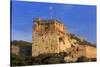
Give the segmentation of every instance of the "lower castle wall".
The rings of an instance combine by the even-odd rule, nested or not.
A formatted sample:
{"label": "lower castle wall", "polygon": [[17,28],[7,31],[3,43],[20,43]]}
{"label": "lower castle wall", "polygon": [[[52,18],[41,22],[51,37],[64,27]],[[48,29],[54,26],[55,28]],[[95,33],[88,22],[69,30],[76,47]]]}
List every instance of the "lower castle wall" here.
{"label": "lower castle wall", "polygon": [[[32,56],[36,56],[40,54],[47,53],[58,53],[59,52],[58,43],[57,36],[55,34],[51,34],[49,33],[45,35],[40,36],[40,35],[33,33],[33,38],[32,51]],[[51,37],[51,35],[52,35],[52,36]]]}
{"label": "lower castle wall", "polygon": [[86,50],[86,57],[89,58],[96,58],[96,48],[92,46],[87,45],[85,46]]}

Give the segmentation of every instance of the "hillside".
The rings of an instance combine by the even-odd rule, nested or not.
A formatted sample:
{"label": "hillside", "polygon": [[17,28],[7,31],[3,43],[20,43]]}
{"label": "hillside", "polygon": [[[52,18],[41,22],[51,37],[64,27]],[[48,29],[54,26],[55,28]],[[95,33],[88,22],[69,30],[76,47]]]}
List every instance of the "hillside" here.
{"label": "hillside", "polygon": [[23,46],[27,45],[31,46],[32,44],[32,43],[21,40],[13,40],[13,42],[12,40],[10,44],[13,45]]}

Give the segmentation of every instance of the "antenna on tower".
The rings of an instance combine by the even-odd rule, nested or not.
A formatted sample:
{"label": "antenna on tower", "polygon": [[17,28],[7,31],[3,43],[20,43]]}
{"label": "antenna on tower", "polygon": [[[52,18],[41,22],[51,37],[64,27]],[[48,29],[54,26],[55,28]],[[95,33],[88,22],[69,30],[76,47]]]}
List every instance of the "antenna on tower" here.
{"label": "antenna on tower", "polygon": [[49,9],[50,13],[50,17],[52,20],[52,8],[54,7],[50,6]]}

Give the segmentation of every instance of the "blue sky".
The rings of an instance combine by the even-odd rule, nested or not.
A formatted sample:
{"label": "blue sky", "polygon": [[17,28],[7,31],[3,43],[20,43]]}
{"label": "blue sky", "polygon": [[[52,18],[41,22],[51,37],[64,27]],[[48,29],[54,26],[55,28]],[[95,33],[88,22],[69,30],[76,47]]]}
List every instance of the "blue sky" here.
{"label": "blue sky", "polygon": [[[66,4],[49,3],[33,2],[16,1],[12,1],[12,32],[11,30],[12,34],[12,40],[19,40],[30,41],[31,43],[32,37],[32,30],[33,18],[38,17],[40,17],[42,19],[50,19],[52,13],[52,18],[55,19],[59,20],[60,21],[65,25],[67,30],[68,30],[68,32],[81,36],[87,40],[88,41],[94,43],[96,43],[96,6],[82,5]],[[52,7],[52,9],[50,12],[49,7]]]}

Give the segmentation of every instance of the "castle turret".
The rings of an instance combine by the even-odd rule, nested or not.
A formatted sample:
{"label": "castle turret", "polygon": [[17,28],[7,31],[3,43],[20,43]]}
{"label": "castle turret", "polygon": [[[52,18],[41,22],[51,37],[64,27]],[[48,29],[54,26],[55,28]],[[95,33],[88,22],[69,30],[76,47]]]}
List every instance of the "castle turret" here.
{"label": "castle turret", "polygon": [[67,48],[71,46],[70,45],[68,42],[68,39],[66,35],[66,30],[63,24],[57,20],[49,19],[44,20],[40,20],[39,17],[37,20],[37,17],[34,21],[33,29],[32,38],[32,56],[36,56],[40,54],[47,53],[57,53],[61,52],[66,51]]}
{"label": "castle turret", "polygon": [[35,18],[34,21],[33,31],[47,32],[48,31],[53,32],[57,32],[66,33],[66,30],[63,24],[57,20],[50,19],[44,20],[40,20],[39,18]]}

